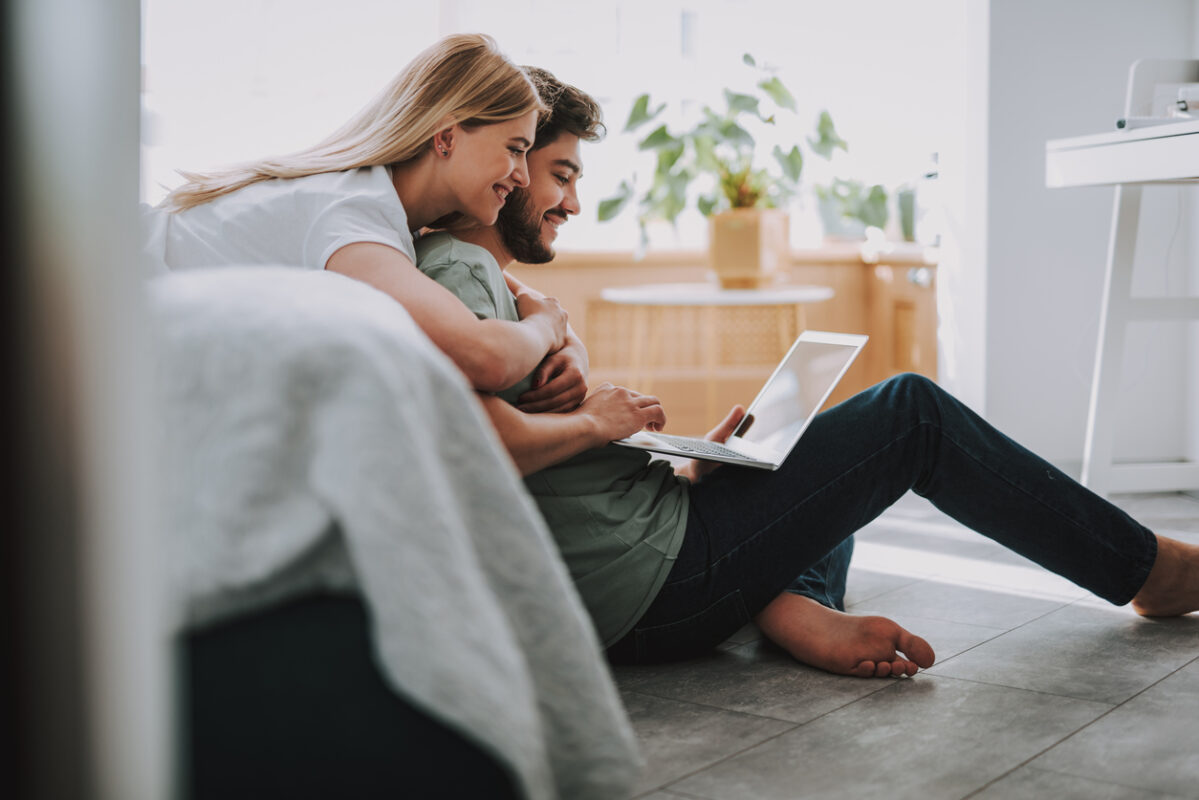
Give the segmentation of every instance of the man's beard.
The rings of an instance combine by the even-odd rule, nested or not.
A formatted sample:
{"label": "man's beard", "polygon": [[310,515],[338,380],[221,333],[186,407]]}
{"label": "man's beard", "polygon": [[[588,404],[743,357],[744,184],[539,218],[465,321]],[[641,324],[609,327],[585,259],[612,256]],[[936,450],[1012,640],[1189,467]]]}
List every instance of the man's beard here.
{"label": "man's beard", "polygon": [[528,194],[520,189],[514,189],[509,195],[497,218],[496,227],[504,246],[517,262],[528,264],[540,264],[550,262],[555,257],[555,252],[541,241],[541,218],[532,219]]}

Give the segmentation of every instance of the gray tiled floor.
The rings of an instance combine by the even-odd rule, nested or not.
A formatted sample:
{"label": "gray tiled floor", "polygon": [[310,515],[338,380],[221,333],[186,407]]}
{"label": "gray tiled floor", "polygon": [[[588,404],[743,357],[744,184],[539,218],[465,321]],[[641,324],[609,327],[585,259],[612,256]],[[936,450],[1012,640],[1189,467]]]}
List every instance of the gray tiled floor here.
{"label": "gray tiled floor", "polygon": [[[936,666],[908,680],[866,680],[834,676],[797,664],[747,626],[709,657],[672,665],[613,669],[648,762],[637,795],[644,800],[766,800],[770,798],[976,798],[1199,799],[1199,614],[1176,620],[1143,620],[1125,608],[1114,608],[948,520],[923,501],[910,495],[859,535],[848,599],[852,612],[884,614],[928,639],[939,656]],[[1155,531],[1199,544],[1199,496],[1165,494],[1118,497],[1114,500]]]}

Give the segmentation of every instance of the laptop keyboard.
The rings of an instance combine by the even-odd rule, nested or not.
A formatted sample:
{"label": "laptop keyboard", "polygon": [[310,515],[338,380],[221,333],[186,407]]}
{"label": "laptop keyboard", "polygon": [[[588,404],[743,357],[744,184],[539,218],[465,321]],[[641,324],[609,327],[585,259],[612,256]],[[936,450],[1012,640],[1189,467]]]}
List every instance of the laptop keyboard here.
{"label": "laptop keyboard", "polygon": [[653,438],[663,441],[685,451],[703,455],[733,457],[748,460],[757,460],[750,456],[717,443],[689,437],[675,436],[658,433],[653,433]]}

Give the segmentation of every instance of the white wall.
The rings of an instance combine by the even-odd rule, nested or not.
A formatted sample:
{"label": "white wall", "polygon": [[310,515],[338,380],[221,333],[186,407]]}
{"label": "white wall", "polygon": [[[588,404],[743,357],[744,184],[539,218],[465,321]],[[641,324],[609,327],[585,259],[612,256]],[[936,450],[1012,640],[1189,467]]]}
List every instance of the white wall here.
{"label": "white wall", "polygon": [[[977,297],[965,297],[957,315],[986,319],[982,408],[991,421],[1054,462],[1078,462],[1081,457],[1114,190],[1107,187],[1049,190],[1044,187],[1045,140],[1111,130],[1122,111],[1129,65],[1139,57],[1190,57],[1195,51],[1195,0],[1156,0],[1150,4],[1116,0],[1003,0],[989,3],[985,180],[969,189],[968,201],[985,210],[983,228],[969,228],[964,238],[984,242],[985,294],[980,306]],[[1185,325],[1146,323],[1135,326],[1130,335],[1116,444],[1117,458],[1154,459],[1184,456],[1194,362]],[[1136,288],[1141,294],[1182,293],[1193,267],[1188,225],[1175,223],[1190,218],[1188,189],[1149,186],[1144,193]]]}
{"label": "white wall", "polygon": [[946,66],[961,73],[960,96],[946,100],[961,109],[955,121],[949,124],[939,166],[944,223],[937,283],[939,367],[938,382],[981,414],[986,414],[987,340],[986,336],[987,304],[987,165],[989,104],[989,3],[962,3],[961,34],[957,49],[946,53]]}
{"label": "white wall", "polygon": [[[1191,365],[1188,397],[1189,419],[1188,417],[1187,455],[1190,460],[1199,460],[1199,323],[1190,325],[1190,350],[1189,357]],[[1190,273],[1190,294],[1199,294],[1199,204],[1192,196],[1191,230]],[[1193,56],[1199,57],[1199,0],[1194,0],[1192,11],[1193,33],[1191,52]],[[1194,195],[1196,191],[1192,189],[1190,193]]]}

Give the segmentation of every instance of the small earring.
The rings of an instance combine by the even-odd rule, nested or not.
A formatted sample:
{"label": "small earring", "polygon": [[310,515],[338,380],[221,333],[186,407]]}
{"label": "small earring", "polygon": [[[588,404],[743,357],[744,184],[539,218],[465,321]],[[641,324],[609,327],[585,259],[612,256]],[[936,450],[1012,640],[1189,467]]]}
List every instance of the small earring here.
{"label": "small earring", "polygon": [[447,150],[443,147],[438,149],[442,157],[446,157],[448,155]]}

